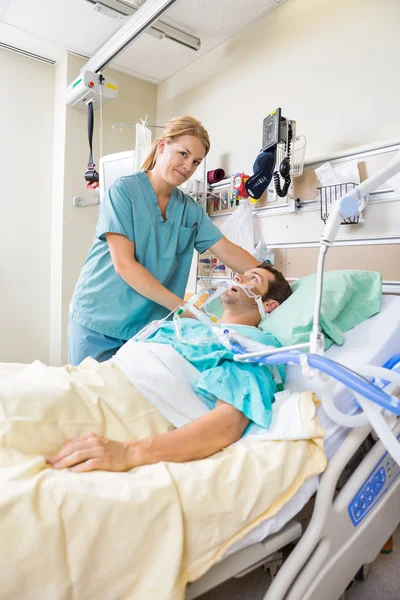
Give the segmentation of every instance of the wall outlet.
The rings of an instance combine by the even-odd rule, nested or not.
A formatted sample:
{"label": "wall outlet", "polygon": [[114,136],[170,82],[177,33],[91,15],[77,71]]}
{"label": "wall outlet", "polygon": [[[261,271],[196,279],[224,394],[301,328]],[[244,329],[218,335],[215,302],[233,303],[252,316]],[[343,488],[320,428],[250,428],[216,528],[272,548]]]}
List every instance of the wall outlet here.
{"label": "wall outlet", "polygon": [[272,180],[269,185],[267,189],[267,202],[277,202],[278,197],[275,189],[273,180]]}
{"label": "wall outlet", "polygon": [[288,195],[287,200],[289,211],[290,212],[296,212],[297,208],[297,200],[295,197],[291,196]]}
{"label": "wall outlet", "polygon": [[267,260],[273,265],[275,265],[275,252],[273,251],[269,252],[265,255],[265,260]]}

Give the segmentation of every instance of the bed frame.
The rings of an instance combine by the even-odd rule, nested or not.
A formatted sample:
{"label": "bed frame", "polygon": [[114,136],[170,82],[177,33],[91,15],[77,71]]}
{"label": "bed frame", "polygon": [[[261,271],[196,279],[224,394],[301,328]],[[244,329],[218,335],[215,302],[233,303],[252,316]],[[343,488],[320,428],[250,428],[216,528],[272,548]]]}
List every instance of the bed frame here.
{"label": "bed frame", "polygon": [[[270,566],[272,574],[282,559],[282,549],[290,543],[296,543],[295,547],[283,564],[266,592],[264,600],[335,600],[345,599],[345,590],[363,565],[373,562],[400,522],[400,468],[388,454],[380,439],[375,443],[351,475],[341,490],[337,492],[339,478],[347,465],[371,432],[371,427],[367,425],[352,430],[331,460],[321,478],[311,519],[305,531],[297,518],[290,521],[277,533],[230,556],[214,566],[200,579],[188,585],[185,599],[191,600],[233,577],[241,577],[264,563]],[[378,477],[385,477],[385,482],[380,481],[381,488],[374,487],[376,495],[367,508],[364,517],[360,516],[354,503],[366,490],[366,479],[372,484]],[[400,438],[400,419],[397,419],[394,432]]]}

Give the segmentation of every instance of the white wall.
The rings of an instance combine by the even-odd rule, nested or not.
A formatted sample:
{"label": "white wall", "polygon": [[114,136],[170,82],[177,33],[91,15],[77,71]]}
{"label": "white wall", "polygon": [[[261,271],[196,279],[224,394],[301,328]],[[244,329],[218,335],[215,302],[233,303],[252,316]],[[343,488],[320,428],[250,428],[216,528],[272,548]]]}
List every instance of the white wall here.
{"label": "white wall", "polygon": [[[90,197],[84,178],[89,152],[87,134],[87,112],[66,105],[66,85],[78,75],[85,61],[69,54],[55,67],[0,50],[0,74],[2,82],[7,82],[0,97],[0,159],[2,179],[2,193],[0,199],[0,277],[1,285],[0,308],[0,361],[27,362],[37,359],[57,366],[67,362],[67,340],[68,306],[75,284],[93,238],[99,207],[75,208],[72,202],[74,196]],[[157,86],[109,69],[107,74],[119,83],[119,93],[116,99],[104,106],[103,124],[104,138],[103,150],[105,154],[135,148],[135,128],[128,128],[119,133],[113,132],[112,125],[115,121],[136,122],[147,114],[151,123],[155,123]],[[95,112],[94,159],[99,165],[99,111]]]}
{"label": "white wall", "polygon": [[[51,342],[52,353],[50,357],[51,364],[65,364],[67,360],[67,344],[68,306],[82,266],[93,239],[98,215],[98,206],[76,208],[71,200],[78,195],[89,199],[93,194],[86,189],[86,182],[83,177],[87,167],[89,152],[87,132],[87,111],[64,105],[66,101],[59,98],[58,109],[65,112],[65,118],[59,116],[64,125],[64,137],[55,129],[55,151],[64,152],[64,175],[61,194],[52,198],[59,218],[53,219],[53,226],[58,223],[59,232],[53,236],[53,274],[58,282],[52,296],[52,312],[55,316]],[[113,122],[136,122],[147,114],[150,123],[154,123],[156,116],[156,98],[157,90],[155,85],[118,72],[109,68],[104,73],[117,81],[119,89],[117,98],[103,107],[103,154],[133,149],[135,144],[135,128],[125,128],[120,134],[112,130]],[[66,64],[60,63],[56,69],[63,73],[59,79],[60,95],[65,94],[66,84],[72,82],[86,62],[75,56],[69,54],[66,58]],[[100,113],[95,110],[95,131],[93,141],[94,160],[98,168],[99,160],[99,135]]]}
{"label": "white wall", "polygon": [[[111,129],[114,121],[135,121],[147,114],[152,122],[163,122],[179,114],[192,114],[203,121],[211,135],[212,146],[208,168],[223,166],[227,172],[250,171],[260,146],[262,120],[274,107],[281,106],[286,116],[296,119],[299,131],[308,137],[307,159],[353,147],[399,139],[400,110],[399,106],[400,78],[398,73],[400,4],[398,0],[289,0],[285,4],[157,87],[115,71],[108,72],[119,84],[119,97],[104,107],[104,153],[133,148],[134,128],[118,134]],[[0,51],[0,74],[7,85],[0,97],[0,159],[2,167],[2,193],[0,199],[0,282],[0,360],[28,362],[37,358],[56,365],[66,361],[68,303],[94,233],[98,207],[76,208],[71,204],[74,195],[88,196],[83,177],[88,157],[86,113],[65,105],[65,87],[78,73],[84,62],[75,56],[68,56],[55,68],[20,56]],[[276,221],[282,229],[302,226],[297,216],[269,220],[268,231],[277,232]],[[395,227],[399,220],[381,213],[382,227]],[[306,217],[311,236],[320,221]],[[96,114],[95,158],[98,163],[98,110]]]}
{"label": "white wall", "polygon": [[400,54],[400,2],[396,0],[290,0],[163,83],[158,87],[157,108],[158,120],[164,121],[176,114],[191,114],[203,121],[211,136],[210,168],[222,166],[229,172],[249,171],[260,148],[263,118],[278,106],[282,107],[284,115],[297,121],[298,132],[307,135],[307,159],[375,142],[399,140],[400,106],[399,102],[400,80],[397,62]]}
{"label": "white wall", "polygon": [[[158,86],[157,109],[158,120],[162,122],[175,115],[190,114],[200,119],[209,131],[211,140],[208,168],[222,167],[230,174],[240,171],[252,173],[252,165],[261,145],[262,123],[265,116],[279,105],[286,117],[297,120],[297,133],[307,136],[306,160],[318,159],[353,148],[400,140],[400,73],[397,62],[400,57],[400,0],[290,0],[223,44]],[[303,214],[271,216],[256,219],[256,233],[269,242],[318,240],[323,225],[316,210]],[[367,207],[365,224],[341,232],[342,237],[390,234],[400,235],[400,202]]]}
{"label": "white wall", "polygon": [[47,362],[49,357],[50,253],[51,196],[52,176],[54,81],[54,67],[0,49],[0,79],[3,83],[0,98],[0,166],[1,176],[0,223],[0,361],[27,362],[37,359]]}

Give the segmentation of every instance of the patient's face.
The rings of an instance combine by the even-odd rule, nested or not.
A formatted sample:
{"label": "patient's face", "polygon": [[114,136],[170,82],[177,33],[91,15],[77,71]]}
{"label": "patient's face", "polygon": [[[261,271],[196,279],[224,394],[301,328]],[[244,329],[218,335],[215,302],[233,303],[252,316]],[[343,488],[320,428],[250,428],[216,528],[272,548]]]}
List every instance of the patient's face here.
{"label": "patient's face", "polygon": [[[253,293],[262,297],[268,293],[269,283],[274,277],[274,275],[265,269],[259,268],[256,267],[242,274],[237,274],[234,280],[244,285],[251,286],[251,290]],[[224,293],[221,299],[222,305],[234,305],[241,306],[250,305],[257,306],[255,300],[247,296],[243,290],[234,287]]]}

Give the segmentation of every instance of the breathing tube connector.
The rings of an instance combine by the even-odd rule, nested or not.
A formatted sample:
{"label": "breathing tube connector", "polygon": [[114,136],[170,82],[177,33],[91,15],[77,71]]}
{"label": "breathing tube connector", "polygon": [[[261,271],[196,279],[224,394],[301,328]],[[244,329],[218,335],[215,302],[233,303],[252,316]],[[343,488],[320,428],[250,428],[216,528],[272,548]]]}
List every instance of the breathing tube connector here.
{"label": "breathing tube connector", "polygon": [[210,336],[206,336],[202,338],[196,338],[190,339],[182,337],[181,317],[182,313],[186,310],[195,316],[197,320],[205,326],[209,331],[213,330],[214,325],[217,321],[214,317],[207,315],[192,304],[188,306],[187,302],[183,307],[179,307],[173,317],[174,328],[177,339],[182,343],[195,346],[210,344]]}
{"label": "breathing tube connector", "polygon": [[203,290],[194,295],[181,306],[176,307],[167,316],[160,320],[151,322],[135,335],[133,340],[142,342],[152,335],[173,315],[173,323],[176,336],[181,343],[198,346],[210,343],[210,335],[199,338],[190,339],[184,338],[182,334],[181,317],[185,310],[189,312],[213,334],[213,336],[220,340],[220,334],[218,320],[215,316],[207,312],[206,307],[210,302],[215,300],[232,288],[235,287],[242,289],[248,297],[254,299],[262,317],[265,315],[262,299],[251,291],[251,287],[232,280],[221,283],[217,291],[208,298],[203,304],[201,310],[194,305],[203,294]]}
{"label": "breathing tube connector", "polygon": [[208,315],[203,312],[196,307],[194,306],[189,306],[187,310],[192,314],[204,325],[209,328],[211,328],[213,324],[217,322],[217,320],[214,316]]}

